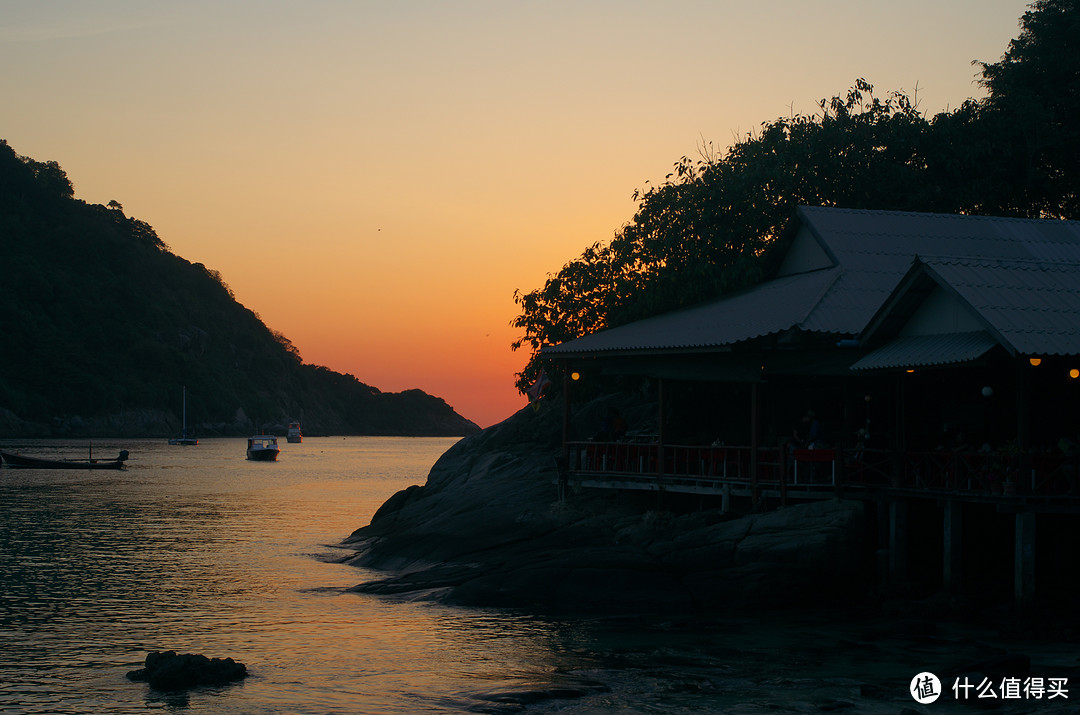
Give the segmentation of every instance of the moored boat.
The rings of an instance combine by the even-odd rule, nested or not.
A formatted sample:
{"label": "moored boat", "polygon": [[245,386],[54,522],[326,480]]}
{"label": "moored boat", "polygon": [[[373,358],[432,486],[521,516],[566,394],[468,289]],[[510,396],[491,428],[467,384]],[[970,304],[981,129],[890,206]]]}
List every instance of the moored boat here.
{"label": "moored boat", "polygon": [[286,437],[288,443],[302,443],[302,435],[300,421],[294,421],[289,423],[288,429]]}
{"label": "moored boat", "polygon": [[280,451],[276,436],[268,435],[256,435],[248,438],[246,455],[248,460],[259,461],[275,461]]}
{"label": "moored boat", "polygon": [[128,450],[121,450],[118,456],[111,460],[102,460],[90,458],[84,459],[52,459],[28,456],[0,450],[0,458],[8,467],[17,468],[58,469],[111,469],[115,470],[122,469],[129,455]]}

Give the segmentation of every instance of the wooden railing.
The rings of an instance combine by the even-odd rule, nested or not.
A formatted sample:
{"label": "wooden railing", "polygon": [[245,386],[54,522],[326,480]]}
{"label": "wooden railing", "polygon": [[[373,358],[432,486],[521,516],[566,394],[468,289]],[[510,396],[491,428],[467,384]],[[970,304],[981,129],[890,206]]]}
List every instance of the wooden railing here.
{"label": "wooden railing", "polygon": [[[898,455],[895,451],[859,449],[788,450],[779,448],[758,449],[756,484],[764,488],[801,489],[828,487],[884,488],[984,495],[1013,494],[1049,496],[1067,495],[1080,497],[1079,458],[1053,454],[1025,456],[976,452],[907,452]],[[696,484],[749,485],[754,481],[751,473],[752,451],[748,446],[663,445],[652,442],[584,442],[568,442],[568,473],[596,478],[623,477],[645,483],[651,480],[664,483],[692,481]]]}

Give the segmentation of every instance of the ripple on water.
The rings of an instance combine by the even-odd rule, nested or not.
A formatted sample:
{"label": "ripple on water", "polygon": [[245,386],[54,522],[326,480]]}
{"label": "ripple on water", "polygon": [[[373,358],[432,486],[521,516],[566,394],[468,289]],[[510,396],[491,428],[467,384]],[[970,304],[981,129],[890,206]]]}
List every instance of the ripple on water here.
{"label": "ripple on water", "polygon": [[[0,469],[0,712],[57,714],[182,709],[190,713],[304,713],[527,712],[621,713],[626,712],[818,712],[831,707],[860,713],[897,712],[906,705],[902,681],[924,668],[929,658],[962,660],[985,645],[980,634],[947,635],[929,652],[902,638],[871,636],[845,618],[784,617],[758,620],[552,619],[505,611],[455,609],[431,603],[382,600],[347,590],[368,573],[342,564],[333,546],[363,523],[396,490],[424,481],[428,468],[453,440],[306,439],[302,445],[287,445],[279,463],[270,466],[245,463],[242,440],[209,440],[191,449],[137,441],[122,443],[133,455],[131,468],[118,475],[59,474],[34,470]],[[169,649],[237,659],[253,673],[241,684],[180,694],[160,694],[123,677],[152,651]],[[894,699],[860,699],[855,684],[865,681],[898,690]],[[1062,649],[1052,657],[1075,666],[1074,651]]]}

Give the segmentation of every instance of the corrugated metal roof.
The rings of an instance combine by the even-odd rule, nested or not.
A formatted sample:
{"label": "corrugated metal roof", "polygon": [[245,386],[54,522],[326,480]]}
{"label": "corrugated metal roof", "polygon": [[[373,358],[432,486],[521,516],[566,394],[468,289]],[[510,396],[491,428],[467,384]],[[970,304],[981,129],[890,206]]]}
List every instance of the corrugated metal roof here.
{"label": "corrugated metal roof", "polygon": [[931,259],[923,262],[940,280],[947,285],[981,317],[1014,353],[1031,355],[1080,355],[1080,262],[1012,260]]}
{"label": "corrugated metal roof", "polygon": [[[603,331],[545,349],[544,354],[556,356],[621,352],[644,352],[683,348],[718,348],[789,329],[854,336],[862,331],[911,267],[915,258],[1015,261],[1080,264],[1080,222],[839,209],[819,207],[799,207],[796,223],[809,231],[836,262],[833,267],[776,279],[703,305]],[[1074,305],[1074,298],[1057,283],[1048,300],[1061,300],[1064,306]],[[1034,283],[1048,278],[1027,271],[1021,275],[1023,291],[1032,291]],[[1002,326],[1021,317],[1001,304],[996,310]],[[1025,331],[1022,325],[1015,325],[1010,333],[1020,340]],[[1052,325],[1035,329],[1054,336]],[[1072,349],[1064,339],[1059,349]],[[1064,319],[1058,314],[1051,322]]]}
{"label": "corrugated metal roof", "polygon": [[966,362],[977,359],[997,345],[997,340],[985,332],[968,332],[964,333],[900,337],[871,352],[853,364],[850,369],[856,370],[943,365]]}
{"label": "corrugated metal roof", "polygon": [[1080,222],[1070,222],[978,216],[836,209],[819,207],[800,207],[798,216],[844,269],[844,275],[808,316],[800,327],[810,331],[849,333],[860,332],[910,268],[915,258],[952,258],[1080,262]]}
{"label": "corrugated metal roof", "polygon": [[565,356],[599,352],[652,351],[717,347],[783,331],[799,324],[841,272],[834,268],[779,279],[718,300],[599,332],[544,349],[545,354]]}

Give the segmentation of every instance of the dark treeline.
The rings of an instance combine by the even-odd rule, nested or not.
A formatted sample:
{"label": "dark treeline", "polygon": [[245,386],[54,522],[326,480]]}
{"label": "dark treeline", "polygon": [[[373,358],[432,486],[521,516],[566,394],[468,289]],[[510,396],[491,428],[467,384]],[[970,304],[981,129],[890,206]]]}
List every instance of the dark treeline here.
{"label": "dark treeline", "polygon": [[0,326],[0,434],[11,436],[101,435],[120,436],[164,436],[179,431],[182,385],[188,388],[188,423],[200,434],[237,434],[302,416],[308,433],[364,434],[461,435],[477,429],[443,401],[417,390],[387,394],[328,368],[304,364],[289,339],[267,328],[256,314],[237,302],[219,273],[173,254],[148,223],[125,216],[121,204],[91,205],[74,198],[73,186],[58,162],[40,162],[20,155],[0,140]]}
{"label": "dark treeline", "polygon": [[846,94],[821,101],[817,113],[776,119],[734,145],[723,156],[704,146],[701,160],[681,159],[662,184],[636,193],[638,212],[610,241],[593,244],[534,291],[514,295],[521,312],[512,324],[524,332],[513,348],[528,347],[532,355],[519,377],[519,388],[532,383],[541,368],[535,351],[591,332],[707,300],[767,278],[784,249],[784,229],[799,204],[861,209],[898,210],[1048,218],[1079,218],[1080,209],[1080,0],[1037,0],[1021,19],[1020,33],[997,63],[975,62],[988,97],[929,118],[918,109],[917,98],[897,91],[883,99],[861,78]]}

